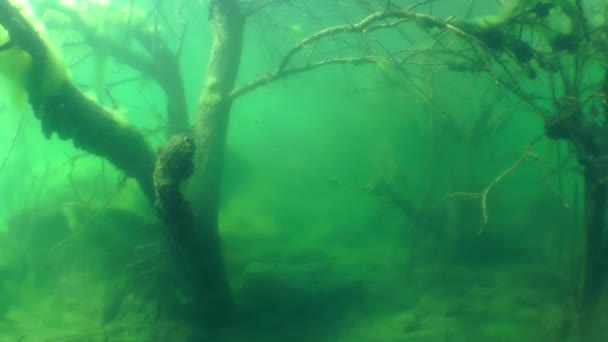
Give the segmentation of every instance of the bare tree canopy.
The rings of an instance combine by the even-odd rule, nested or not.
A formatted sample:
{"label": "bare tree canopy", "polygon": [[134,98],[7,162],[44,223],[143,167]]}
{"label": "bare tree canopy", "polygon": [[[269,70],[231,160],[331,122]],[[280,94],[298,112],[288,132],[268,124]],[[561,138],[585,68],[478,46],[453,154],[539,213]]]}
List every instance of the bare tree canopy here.
{"label": "bare tree canopy", "polygon": [[[66,340],[285,341],[517,340],[606,341],[608,233],[606,213],[608,202],[608,3],[594,0],[205,0],[0,0],[0,76],[5,87],[0,103],[0,201],[0,257],[0,340]],[[72,306],[92,327],[70,334],[21,327],[26,311],[54,305],[40,299],[54,291],[73,292],[80,300],[55,300],[61,313]]]}

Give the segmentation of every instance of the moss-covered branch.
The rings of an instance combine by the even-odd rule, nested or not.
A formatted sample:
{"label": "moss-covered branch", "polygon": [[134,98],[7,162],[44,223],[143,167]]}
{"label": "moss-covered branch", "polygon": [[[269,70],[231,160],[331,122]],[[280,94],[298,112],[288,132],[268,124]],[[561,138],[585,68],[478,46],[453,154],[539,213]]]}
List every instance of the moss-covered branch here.
{"label": "moss-covered branch", "polygon": [[106,159],[128,175],[135,178],[150,201],[154,201],[154,192],[152,178],[155,159],[155,154],[143,136],[133,127],[117,119],[112,112],[103,108],[76,88],[69,78],[59,57],[37,28],[31,18],[26,18],[21,11],[7,0],[0,0],[0,24],[9,33],[11,42],[15,45],[14,49],[22,49],[29,57],[27,78],[24,82],[29,101],[35,114],[41,121],[43,133],[49,138],[55,132],[61,139],[71,139],[77,147]]}

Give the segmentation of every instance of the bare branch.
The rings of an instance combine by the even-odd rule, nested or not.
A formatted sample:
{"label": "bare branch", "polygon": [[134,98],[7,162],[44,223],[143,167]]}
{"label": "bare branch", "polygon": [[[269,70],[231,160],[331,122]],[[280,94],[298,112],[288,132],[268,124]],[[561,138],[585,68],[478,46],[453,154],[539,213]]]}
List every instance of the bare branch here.
{"label": "bare branch", "polygon": [[[410,57],[397,59],[395,55],[402,52],[393,53],[370,33],[382,29],[394,29],[402,23],[413,22],[417,24],[444,48],[438,51],[432,50],[424,51],[428,53],[445,54],[451,55],[449,60],[440,60],[451,69],[450,65],[455,64],[454,60],[462,60],[470,66],[464,66],[464,71],[476,72],[481,71],[488,72],[498,86],[503,86],[533,106],[537,112],[546,113],[542,108],[535,104],[531,97],[520,89],[515,82],[504,61],[499,60],[498,56],[485,47],[484,42],[451,23],[452,17],[445,20],[430,15],[416,12],[412,9],[428,3],[434,0],[427,0],[402,9],[391,8],[375,12],[355,23],[339,25],[326,28],[316,32],[301,40],[284,55],[275,70],[267,73],[233,91],[230,97],[235,98],[266,84],[289,76],[318,68],[323,66],[339,64],[346,65],[378,64],[383,60],[399,66],[416,55],[420,55],[420,51],[410,52]],[[361,57],[342,57],[330,58],[319,61],[311,61],[310,56],[306,65],[289,67],[293,58],[305,48],[310,47],[314,50],[318,43],[324,39],[337,37],[349,33],[354,33],[363,35],[375,43],[388,57],[374,56],[373,51]],[[471,46],[466,52],[472,52],[477,58],[469,56],[463,52],[455,51],[438,40],[438,36],[430,33],[430,29],[440,29],[440,34],[451,31]],[[508,77],[505,81],[492,70],[493,61],[502,67]],[[458,71],[455,66],[453,71]]]}
{"label": "bare branch", "polygon": [[[177,52],[173,52],[160,35],[160,29],[157,21],[152,28],[140,23],[135,23],[133,17],[135,9],[132,1],[128,7],[124,24],[119,21],[120,28],[126,32],[125,39],[133,39],[139,43],[143,49],[134,49],[123,40],[113,39],[99,30],[89,17],[91,15],[52,0],[47,0],[38,4],[47,11],[53,11],[62,15],[69,19],[68,27],[76,31],[84,38],[86,43],[95,49],[100,49],[108,52],[117,60],[142,73],[156,80],[165,93],[167,100],[167,105],[168,135],[189,132],[188,113],[183,82],[179,65],[179,58],[187,29],[187,25],[179,34],[178,39]],[[162,20],[169,27],[167,19],[161,8],[161,4],[157,1],[154,5],[156,9],[149,14],[156,15],[155,20]]]}
{"label": "bare branch", "polygon": [[451,24],[449,21],[445,21],[430,15],[414,12],[408,9],[402,9],[400,10],[391,10],[379,11],[371,14],[354,24],[347,24],[330,27],[319,31],[301,40],[298,44],[288,51],[279,64],[278,68],[278,72],[284,70],[294,56],[304,48],[311,45],[316,42],[325,38],[345,33],[365,33],[369,32],[369,28],[373,25],[379,22],[390,19],[401,19],[405,21],[416,21],[426,26],[430,26],[449,30],[469,40],[479,41],[476,38],[466,33],[456,26]]}
{"label": "bare branch", "polygon": [[286,70],[280,72],[276,71],[262,76],[234,90],[230,94],[230,98],[236,98],[267,84],[280,79],[286,78],[290,76],[326,66],[333,65],[350,65],[377,64],[381,58],[374,56],[363,56],[361,57],[334,58],[312,63],[301,67],[297,67]]}
{"label": "bare branch", "polygon": [[445,195],[449,198],[457,197],[476,198],[480,198],[481,209],[482,213],[482,224],[477,234],[483,234],[487,225],[489,219],[488,210],[488,196],[495,186],[499,184],[502,180],[521,167],[524,163],[530,159],[537,161],[541,160],[538,154],[531,151],[531,149],[542,137],[542,135],[535,139],[525,147],[523,152],[519,159],[514,164],[503,171],[486,186],[483,191],[478,193],[462,192],[456,192]]}

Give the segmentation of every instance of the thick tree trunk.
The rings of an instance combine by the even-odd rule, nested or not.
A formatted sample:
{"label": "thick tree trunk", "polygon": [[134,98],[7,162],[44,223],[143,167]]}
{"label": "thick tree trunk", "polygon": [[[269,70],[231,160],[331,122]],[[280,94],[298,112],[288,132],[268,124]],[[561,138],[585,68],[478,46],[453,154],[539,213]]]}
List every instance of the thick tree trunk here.
{"label": "thick tree trunk", "polygon": [[581,295],[582,305],[585,312],[592,311],[594,305],[599,297],[603,286],[606,269],[608,262],[606,259],[607,255],[604,249],[604,226],[607,195],[607,188],[592,170],[586,170],[584,177],[584,196],[585,200],[584,207],[585,242],[584,249],[584,259]]}
{"label": "thick tree trunk", "polygon": [[190,198],[192,199],[195,218],[199,227],[201,246],[200,256],[201,268],[204,272],[204,293],[203,304],[210,309],[215,317],[228,313],[232,306],[231,296],[224,262],[218,228],[218,216],[221,180],[229,117],[232,101],[228,96],[234,87],[239,69],[243,36],[244,18],[240,11],[238,0],[210,0],[210,19],[213,26],[213,41],[209,63],[197,110],[197,118],[195,134],[196,153],[195,158],[195,173],[190,185]]}
{"label": "thick tree trunk", "polygon": [[563,139],[568,141],[575,149],[579,163],[584,169],[584,228],[581,283],[579,296],[580,306],[580,324],[583,334],[588,334],[595,318],[597,304],[605,291],[605,279],[608,263],[608,257],[606,241],[606,207],[608,199],[608,185],[606,181],[608,174],[608,139],[608,127],[593,124],[583,125],[580,119],[582,113],[576,106],[569,115],[564,115],[552,122],[546,122],[546,135],[552,139]]}

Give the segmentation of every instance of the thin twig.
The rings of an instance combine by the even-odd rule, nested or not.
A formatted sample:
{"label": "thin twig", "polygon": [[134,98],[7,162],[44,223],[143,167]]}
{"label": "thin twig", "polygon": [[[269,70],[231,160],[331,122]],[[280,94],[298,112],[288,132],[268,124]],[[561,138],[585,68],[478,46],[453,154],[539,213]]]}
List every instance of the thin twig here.
{"label": "thin twig", "polygon": [[0,164],[0,171],[4,168],[8,161],[13,151],[23,123],[25,115],[22,114],[16,128],[15,133],[12,140],[8,150],[4,158]]}

